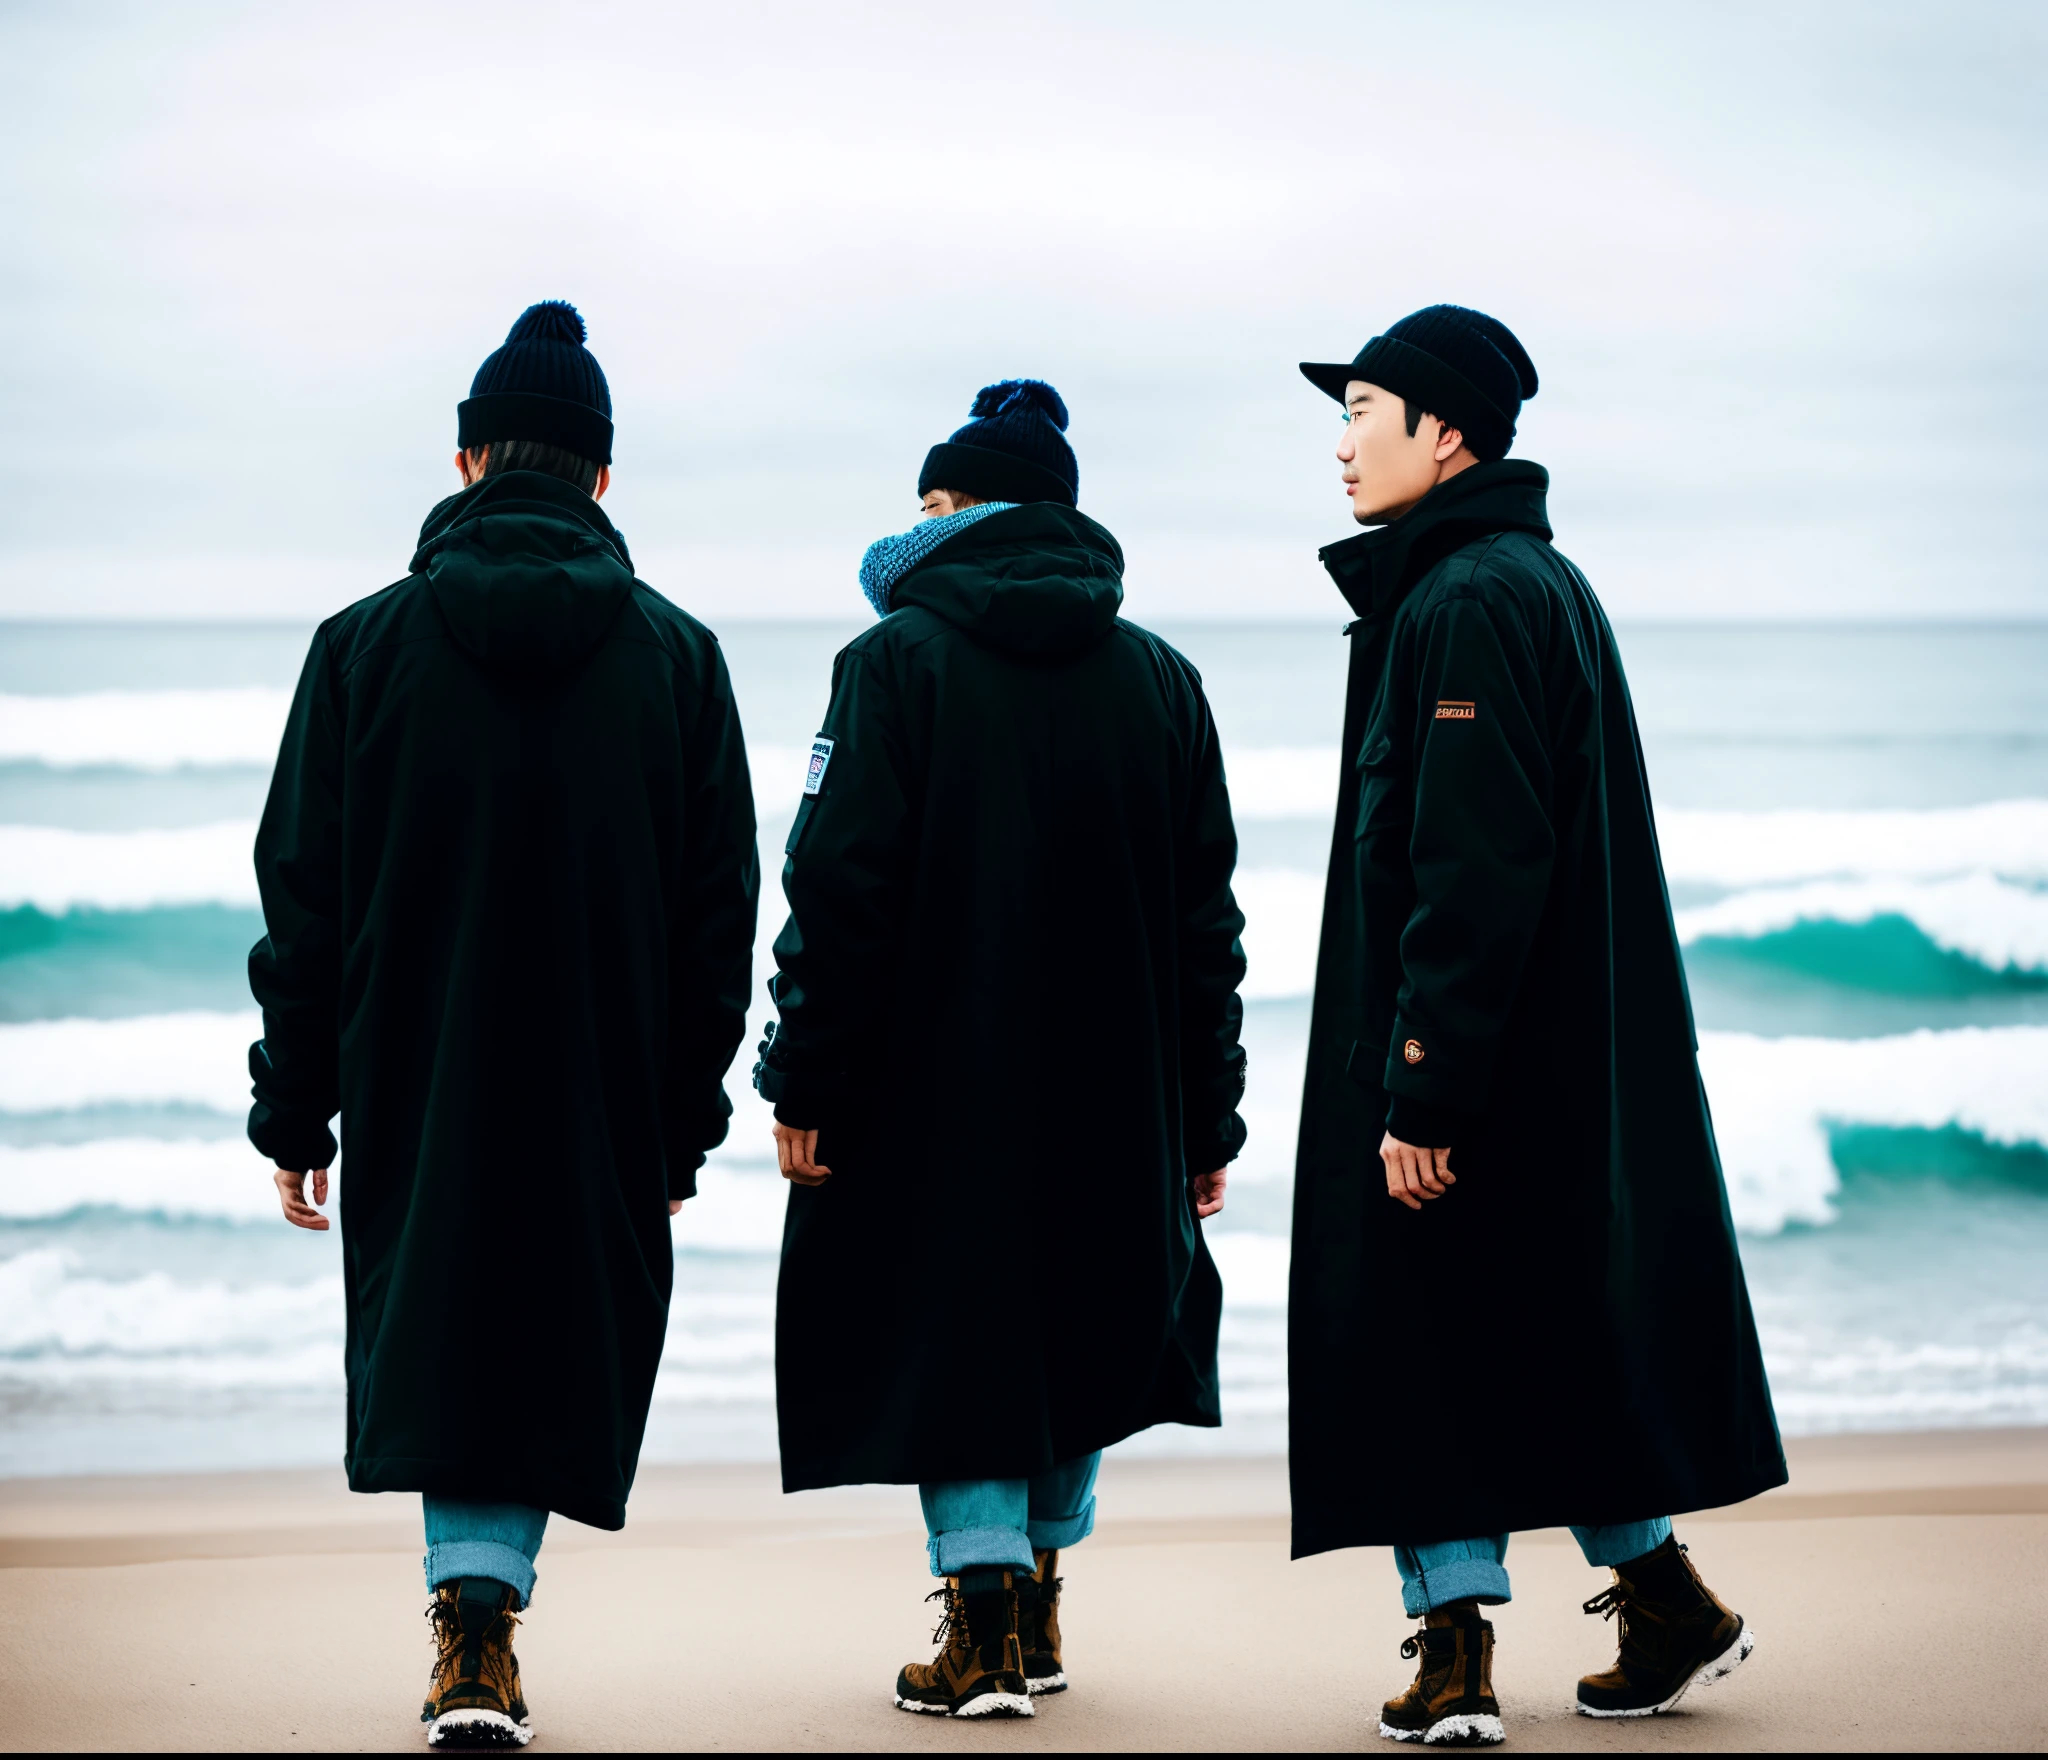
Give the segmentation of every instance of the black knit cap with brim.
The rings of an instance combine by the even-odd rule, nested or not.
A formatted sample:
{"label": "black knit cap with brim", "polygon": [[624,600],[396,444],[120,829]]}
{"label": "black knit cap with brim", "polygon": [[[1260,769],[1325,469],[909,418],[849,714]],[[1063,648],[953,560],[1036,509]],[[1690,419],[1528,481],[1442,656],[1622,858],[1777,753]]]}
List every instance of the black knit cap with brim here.
{"label": "black knit cap with brim", "polygon": [[1078,502],[1078,463],[1064,434],[1070,415],[1057,391],[1044,381],[1007,380],[983,388],[973,401],[969,422],[928,452],[917,483],[920,498],[934,489],[951,490],[983,499],[1016,502],[1057,502],[1072,507]]}
{"label": "black knit cap with brim", "polygon": [[1368,342],[1350,363],[1299,363],[1302,374],[1342,405],[1349,382],[1364,381],[1379,386],[1462,432],[1467,445],[1480,459],[1504,458],[1512,444],[1521,405],[1538,393],[1538,375],[1523,345],[1503,323],[1477,311],[1453,305],[1434,305],[1405,317]]}
{"label": "black knit cap with brim", "polygon": [[612,463],[613,426],[608,385],[600,365],[584,345],[588,329],[572,303],[550,299],[528,307],[512,325],[503,345],[485,360],[475,376],[469,398],[458,404],[458,445],[467,452],[496,441],[531,441],[554,446],[601,466]]}

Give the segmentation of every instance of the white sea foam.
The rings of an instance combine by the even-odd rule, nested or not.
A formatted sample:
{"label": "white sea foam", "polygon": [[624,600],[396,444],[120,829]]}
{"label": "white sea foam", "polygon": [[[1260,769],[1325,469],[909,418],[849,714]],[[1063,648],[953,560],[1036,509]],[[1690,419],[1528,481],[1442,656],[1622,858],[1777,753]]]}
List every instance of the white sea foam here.
{"label": "white sea foam", "polygon": [[22,1146],[0,1145],[0,1219],[25,1220],[59,1216],[82,1206],[109,1206],[134,1212],[247,1221],[282,1219],[271,1166],[243,1139],[175,1140],[104,1138],[69,1144]]}
{"label": "white sea foam", "polygon": [[293,693],[286,689],[252,688],[98,692],[57,696],[0,695],[0,762],[30,760],[58,767],[115,766],[160,772],[188,765],[252,765],[267,768],[274,762]]}
{"label": "white sea foam", "polygon": [[185,828],[103,832],[14,824],[0,825],[0,909],[28,904],[53,915],[82,905],[109,910],[213,903],[249,907],[259,902],[253,863],[255,821],[233,821]]}
{"label": "white sea foam", "polygon": [[[0,1381],[71,1387],[92,1383],[133,1382],[198,1389],[340,1387],[345,1316],[342,1282],[336,1275],[234,1286],[220,1280],[183,1280],[161,1270],[125,1277],[92,1272],[75,1249],[43,1246],[0,1262]],[[658,1397],[687,1401],[772,1398],[773,1294],[693,1290],[681,1281],[672,1302]]]}
{"label": "white sea foam", "polygon": [[289,1356],[314,1340],[330,1345],[338,1361],[341,1338],[341,1278],[328,1275],[293,1284],[268,1283],[237,1289],[219,1281],[183,1282],[160,1270],[127,1279],[80,1274],[78,1253],[64,1248],[45,1246],[0,1262],[0,1358],[126,1358],[130,1362],[228,1352],[244,1356],[280,1351]]}
{"label": "white sea foam", "polygon": [[251,1011],[230,1013],[196,1011],[105,1020],[79,1018],[0,1025],[0,1112],[44,1112],[111,1104],[194,1105],[231,1113],[243,1111],[249,1103],[248,1048],[261,1034],[261,1014]]}

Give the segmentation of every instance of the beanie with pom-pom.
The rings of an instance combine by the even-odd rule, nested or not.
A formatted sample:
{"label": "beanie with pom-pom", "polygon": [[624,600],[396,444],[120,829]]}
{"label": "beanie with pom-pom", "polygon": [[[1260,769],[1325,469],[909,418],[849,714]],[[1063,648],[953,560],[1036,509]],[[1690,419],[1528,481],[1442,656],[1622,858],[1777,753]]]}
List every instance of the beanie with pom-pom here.
{"label": "beanie with pom-pom", "polygon": [[588,329],[574,306],[565,300],[546,300],[528,307],[513,324],[502,346],[486,358],[473,379],[469,398],[458,405],[458,445],[472,451],[494,441],[533,441],[555,446],[602,466],[612,461],[613,424],[608,384],[599,363],[584,345]]}
{"label": "beanie with pom-pom", "polygon": [[952,490],[984,499],[1014,502],[1056,502],[1076,507],[1078,499],[1078,463],[1064,433],[1069,421],[1067,408],[1056,389],[1041,380],[1006,380],[983,388],[974,399],[968,422],[928,453],[917,484],[920,497],[934,489]]}

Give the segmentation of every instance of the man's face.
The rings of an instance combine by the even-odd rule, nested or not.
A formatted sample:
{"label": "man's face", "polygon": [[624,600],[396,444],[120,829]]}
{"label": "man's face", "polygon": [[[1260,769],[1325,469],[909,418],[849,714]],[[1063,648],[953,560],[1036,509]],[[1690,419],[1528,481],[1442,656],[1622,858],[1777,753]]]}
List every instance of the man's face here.
{"label": "man's face", "polygon": [[1434,417],[1422,416],[1412,436],[1408,431],[1404,399],[1366,381],[1350,381],[1346,390],[1346,425],[1336,453],[1356,520],[1362,524],[1383,524],[1409,511],[1439,480],[1442,471],[1438,455],[1442,426]]}

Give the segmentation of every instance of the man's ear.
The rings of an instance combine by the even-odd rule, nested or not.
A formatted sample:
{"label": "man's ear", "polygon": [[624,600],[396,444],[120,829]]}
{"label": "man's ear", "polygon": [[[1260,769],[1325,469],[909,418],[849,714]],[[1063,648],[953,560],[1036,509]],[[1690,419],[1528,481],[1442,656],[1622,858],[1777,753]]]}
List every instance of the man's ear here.
{"label": "man's ear", "polygon": [[1439,420],[1439,432],[1435,443],[1433,455],[1435,462],[1442,464],[1452,459],[1465,444],[1462,431]]}
{"label": "man's ear", "polygon": [[611,477],[610,465],[602,465],[599,469],[591,494],[594,501],[601,501],[609,488]]}

